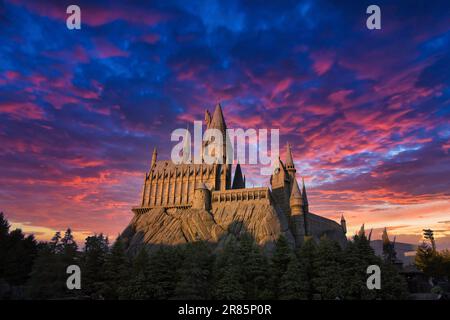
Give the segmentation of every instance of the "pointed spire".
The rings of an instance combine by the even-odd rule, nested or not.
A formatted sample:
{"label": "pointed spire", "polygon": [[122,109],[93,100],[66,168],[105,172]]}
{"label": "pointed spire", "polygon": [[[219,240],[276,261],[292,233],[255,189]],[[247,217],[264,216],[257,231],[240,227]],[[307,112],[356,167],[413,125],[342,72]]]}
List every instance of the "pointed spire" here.
{"label": "pointed spire", "polygon": [[302,178],[302,190],[303,204],[306,206],[308,206],[308,201],[307,197],[306,188],[303,176]]}
{"label": "pointed spire", "polygon": [[155,165],[157,160],[157,148],[155,147],[152,154],[151,167],[152,169]]}
{"label": "pointed spire", "polygon": [[358,236],[361,237],[365,237],[365,232],[364,223],[363,223],[358,233]]}
{"label": "pointed spire", "polygon": [[390,242],[390,240],[387,232],[387,228],[385,227],[382,234],[382,238],[383,244],[389,244]]}
{"label": "pointed spire", "polygon": [[211,115],[209,111],[210,110],[205,110],[205,123],[207,128],[209,128],[209,126],[211,122]]}
{"label": "pointed spire", "polygon": [[286,146],[287,151],[286,152],[286,159],[285,163],[288,170],[289,171],[293,169],[295,173],[295,168],[293,159],[292,154],[291,146],[290,143],[287,143]]}
{"label": "pointed spire", "polygon": [[343,214],[342,213],[341,220],[341,226],[345,235],[347,232],[346,221]]}
{"label": "pointed spire", "polygon": [[370,242],[373,230],[373,228],[372,228],[369,233],[368,238],[369,242]]}
{"label": "pointed spire", "polygon": [[301,211],[303,204],[303,200],[301,192],[296,179],[294,179],[293,182],[290,198],[290,204],[292,212],[292,214],[299,213],[300,215]]}
{"label": "pointed spire", "polygon": [[218,129],[225,133],[226,127],[227,129],[223,114],[221,105],[218,103],[215,108],[212,118],[210,122],[210,128]]}
{"label": "pointed spire", "polygon": [[232,185],[232,189],[240,189],[245,188],[245,180],[242,174],[242,172],[240,164],[238,163],[236,167],[233,181]]}

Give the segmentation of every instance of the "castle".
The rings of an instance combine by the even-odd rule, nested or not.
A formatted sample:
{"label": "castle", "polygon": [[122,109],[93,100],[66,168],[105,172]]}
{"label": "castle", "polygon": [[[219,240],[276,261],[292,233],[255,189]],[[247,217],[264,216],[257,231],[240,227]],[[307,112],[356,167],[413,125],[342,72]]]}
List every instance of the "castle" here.
{"label": "castle", "polygon": [[[326,236],[342,244],[346,243],[346,222],[342,216],[340,224],[310,212],[306,187],[303,179],[301,190],[296,177],[296,170],[290,145],[288,144],[284,163],[278,157],[278,164],[270,178],[270,187],[248,188],[240,164],[236,165],[232,179],[232,165],[227,163],[175,164],[170,160],[158,160],[156,148],[154,149],[149,170],[145,175],[141,203],[132,209],[135,217],[122,235],[131,248],[142,244],[155,245],[173,245],[200,239],[219,243],[231,236],[238,236],[243,232],[249,232],[260,245],[270,247],[280,235],[284,235],[293,246],[299,246],[307,236],[317,240],[322,236]],[[221,130],[225,141],[227,127],[220,104],[217,105],[212,116],[209,111],[205,112],[205,127]]]}

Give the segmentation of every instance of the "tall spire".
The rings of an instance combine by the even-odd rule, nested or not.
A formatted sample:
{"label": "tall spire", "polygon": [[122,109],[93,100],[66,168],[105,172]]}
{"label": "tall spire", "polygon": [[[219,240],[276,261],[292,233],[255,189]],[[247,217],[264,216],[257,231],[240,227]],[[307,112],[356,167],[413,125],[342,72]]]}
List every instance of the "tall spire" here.
{"label": "tall spire", "polygon": [[209,126],[211,122],[211,115],[209,111],[207,110],[205,110],[205,123],[207,128],[209,128]]}
{"label": "tall spire", "polygon": [[287,151],[286,152],[286,162],[285,160],[286,167],[288,171],[293,170],[295,173],[295,168],[293,159],[292,154],[291,146],[290,143],[287,143],[286,146]]}
{"label": "tall spire", "polygon": [[222,131],[225,135],[226,127],[227,129],[223,114],[221,105],[218,103],[215,108],[212,118],[210,122],[210,128],[218,129]]}
{"label": "tall spire", "polygon": [[152,169],[155,165],[157,160],[157,148],[155,147],[152,154],[151,167]]}
{"label": "tall spire", "polygon": [[309,206],[307,197],[306,188],[304,180],[304,178],[302,178],[302,195],[304,210],[305,213],[308,213],[309,211]]}
{"label": "tall spire", "polygon": [[387,232],[387,228],[385,227],[382,234],[382,238],[383,244],[389,244],[390,242],[390,240]]}
{"label": "tall spire", "polygon": [[344,233],[345,235],[347,232],[347,230],[346,221],[343,214],[342,213],[341,220],[341,226]]}
{"label": "tall spire", "polygon": [[240,189],[245,188],[245,181],[243,177],[241,167],[239,163],[238,163],[236,167],[232,185],[232,189]]}
{"label": "tall spire", "polygon": [[365,237],[365,230],[364,223],[363,223],[358,233],[358,235],[360,238]]}

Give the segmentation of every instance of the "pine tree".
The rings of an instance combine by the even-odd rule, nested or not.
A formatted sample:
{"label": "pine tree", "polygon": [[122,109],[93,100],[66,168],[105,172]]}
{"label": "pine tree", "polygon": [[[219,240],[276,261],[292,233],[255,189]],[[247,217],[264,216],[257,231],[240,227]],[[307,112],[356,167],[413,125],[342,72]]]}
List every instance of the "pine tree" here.
{"label": "pine tree", "polygon": [[195,241],[197,242],[187,244],[185,248],[185,257],[181,268],[179,272],[179,280],[176,287],[175,296],[178,299],[210,299],[210,287],[209,287],[212,271],[212,267],[213,263],[211,250],[206,242],[200,241]]}
{"label": "pine tree", "polygon": [[109,250],[108,243],[108,238],[101,234],[98,235],[90,236],[86,238],[81,264],[82,264],[82,288],[83,294],[91,297],[95,299],[101,298],[101,292],[104,285],[103,283],[105,279],[104,274],[106,256],[107,256]]}
{"label": "pine tree", "polygon": [[314,262],[316,258],[316,246],[314,240],[310,238],[305,238],[304,242],[296,253],[298,258],[300,271],[300,275],[303,280],[305,287],[305,293],[308,299],[312,299],[314,292],[313,285],[313,281],[316,275],[314,267]]}
{"label": "pine tree", "polygon": [[314,291],[321,295],[321,299],[332,300],[343,297],[343,288],[345,285],[341,272],[342,266],[342,258],[343,260],[341,249],[338,243],[327,238],[328,237],[322,237],[316,249],[316,253],[313,261],[314,275],[312,280]]}
{"label": "pine tree", "polygon": [[403,300],[407,299],[409,295],[405,278],[399,274],[397,269],[392,263],[386,262],[381,265],[381,289],[377,293],[377,298],[385,300]]}
{"label": "pine tree", "polygon": [[125,249],[121,240],[117,239],[113,245],[109,253],[106,257],[105,266],[105,280],[103,284],[102,296],[107,299],[118,299],[120,295],[120,289],[126,285],[128,278],[128,274],[130,266],[129,260],[125,253]]}
{"label": "pine tree", "polygon": [[160,299],[165,300],[173,297],[176,285],[179,279],[179,273],[178,271],[183,261],[183,256],[182,249],[180,248],[161,247],[150,255],[149,272],[151,299]]}
{"label": "pine tree", "polygon": [[149,272],[149,256],[145,247],[142,247],[138,253],[133,260],[133,264],[130,277],[126,285],[121,288],[120,293],[120,298],[122,299],[143,300],[151,298],[151,290]]}
{"label": "pine tree", "polygon": [[59,238],[55,236],[51,243],[40,243],[38,246],[38,253],[33,266],[30,278],[27,284],[27,295],[32,298],[45,299],[64,298],[66,291],[66,275],[64,266],[60,254],[55,250],[58,246]]}
{"label": "pine tree", "polygon": [[242,261],[239,255],[239,249],[237,241],[231,237],[227,242],[222,251],[218,253],[214,265],[214,277],[213,281],[214,293],[214,298],[221,300],[235,300],[244,299],[246,293],[243,284],[243,278],[241,265]]}
{"label": "pine tree", "polygon": [[267,285],[268,263],[266,258],[261,251],[261,250],[256,244],[253,238],[248,234],[244,234],[239,240],[237,251],[240,260],[237,266],[242,279],[242,285],[245,292],[245,299],[260,299],[267,298],[269,295]]}
{"label": "pine tree", "polygon": [[280,236],[275,245],[275,249],[273,255],[271,259],[270,270],[271,278],[271,285],[273,289],[273,294],[274,298],[278,298],[280,293],[280,285],[281,279],[286,272],[293,252],[289,244],[284,236]]}
{"label": "pine tree", "polygon": [[279,299],[284,300],[292,300],[307,299],[309,292],[309,285],[305,270],[302,269],[295,254],[292,254],[286,271],[281,278],[279,289]]}

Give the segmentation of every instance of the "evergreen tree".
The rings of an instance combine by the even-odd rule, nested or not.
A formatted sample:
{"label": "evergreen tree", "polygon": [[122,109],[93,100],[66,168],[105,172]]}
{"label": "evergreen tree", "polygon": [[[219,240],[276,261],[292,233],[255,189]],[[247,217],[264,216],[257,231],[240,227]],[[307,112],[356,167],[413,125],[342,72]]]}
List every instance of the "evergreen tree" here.
{"label": "evergreen tree", "polygon": [[370,300],[376,298],[376,290],[369,290],[366,284],[368,276],[366,272],[369,265],[381,265],[381,259],[377,258],[366,237],[355,235],[353,241],[354,242],[348,242],[346,249],[344,252],[343,267],[342,274],[345,285],[343,291],[343,295],[344,299]]}
{"label": "evergreen tree", "polygon": [[327,238],[328,237],[322,237],[316,249],[316,253],[313,260],[314,275],[312,280],[314,291],[321,295],[321,299],[332,300],[343,297],[343,288],[345,285],[342,275],[342,258],[343,260],[341,249],[338,243]]}
{"label": "evergreen tree", "polygon": [[300,271],[300,276],[303,281],[305,293],[308,299],[312,299],[314,294],[313,285],[313,281],[316,275],[314,267],[314,262],[316,258],[316,246],[314,240],[311,238],[305,238],[304,242],[296,253],[298,258]]}
{"label": "evergreen tree", "polygon": [[214,281],[213,279],[214,295],[215,299],[224,300],[235,300],[244,299],[246,293],[243,284],[243,277],[241,271],[241,259],[239,255],[239,248],[236,240],[232,238],[227,242],[222,251],[218,253],[214,265]]}
{"label": "evergreen tree", "polygon": [[80,293],[76,290],[68,290],[66,282],[68,276],[66,272],[68,266],[74,264],[78,264],[77,255],[77,245],[73,238],[70,228],[69,228],[62,239],[60,232],[56,232],[50,243],[43,243],[38,246],[38,254],[33,266],[28,286],[28,294],[33,298],[45,299],[74,297]]}
{"label": "evergreen tree", "polygon": [[269,297],[269,288],[267,288],[268,272],[268,263],[266,258],[261,251],[261,250],[256,244],[253,238],[248,234],[244,234],[239,240],[239,245],[237,249],[237,254],[240,260],[237,267],[241,277],[241,281],[245,294],[244,299],[263,299]]}
{"label": "evergreen tree", "polygon": [[183,261],[182,249],[178,248],[161,247],[150,255],[149,272],[151,299],[160,299],[165,300],[173,297],[174,293],[179,277],[179,273],[178,271]]}
{"label": "evergreen tree", "polygon": [[391,263],[386,263],[386,262],[381,265],[381,289],[377,293],[377,298],[385,300],[402,300],[407,299],[409,294],[407,288],[407,284],[405,278],[399,274],[397,268]]}
{"label": "evergreen tree", "polygon": [[5,262],[6,261],[8,244],[9,236],[9,232],[10,226],[8,222],[4,216],[3,212],[0,212],[0,280],[4,279],[5,277],[5,273],[7,269],[7,266]]}
{"label": "evergreen tree", "polygon": [[293,254],[293,251],[289,245],[289,244],[284,236],[280,236],[275,245],[275,249],[273,255],[271,259],[270,272],[272,278],[271,281],[271,285],[273,289],[273,298],[279,298],[281,288],[280,287],[281,279],[286,272],[291,259],[291,255]]}
{"label": "evergreen tree", "polygon": [[133,265],[130,278],[127,284],[121,289],[120,294],[120,298],[122,299],[143,300],[151,298],[151,290],[149,272],[149,256],[145,247],[142,247],[138,253],[133,260]]}
{"label": "evergreen tree", "polygon": [[440,254],[431,246],[424,242],[418,246],[416,255],[415,259],[415,263],[418,269],[425,273],[428,276],[437,278],[445,276],[444,265],[444,260]]}
{"label": "evergreen tree", "polygon": [[91,236],[86,238],[81,264],[82,266],[82,293],[95,299],[101,298],[101,293],[104,285],[103,282],[105,280],[104,273],[106,256],[107,256],[109,250],[108,243],[108,238],[102,234]]}
{"label": "evergreen tree", "polygon": [[210,282],[213,262],[211,249],[207,243],[202,241],[195,241],[197,242],[187,244],[185,248],[185,256],[182,267],[179,271],[179,280],[176,287],[175,296],[178,299],[210,299]]}
{"label": "evergreen tree", "polygon": [[7,283],[13,286],[23,285],[28,280],[37,251],[37,243],[33,235],[25,237],[25,236],[20,229],[15,229],[9,233],[9,235],[3,240],[4,250],[0,269],[3,269],[0,278],[4,278]]}
{"label": "evergreen tree", "polygon": [[63,298],[66,292],[66,272],[60,254],[56,252],[57,243],[56,237],[52,243],[40,243],[38,246],[38,251],[27,286],[27,292],[29,297],[39,299],[46,299]]}
{"label": "evergreen tree", "polygon": [[279,299],[286,300],[292,300],[307,299],[309,292],[309,285],[305,270],[302,270],[297,258],[294,254],[292,254],[286,271],[281,278],[279,289]]}
{"label": "evergreen tree", "polygon": [[73,237],[72,232],[70,228],[68,228],[65,232],[64,237],[62,237],[61,242],[61,256],[63,263],[67,266],[78,263],[78,247]]}
{"label": "evergreen tree", "polygon": [[128,276],[130,265],[128,258],[125,253],[125,249],[121,240],[117,239],[114,243],[110,251],[106,257],[104,274],[105,276],[105,280],[103,284],[102,295],[105,299],[118,299],[120,295],[121,288],[127,284]]}

